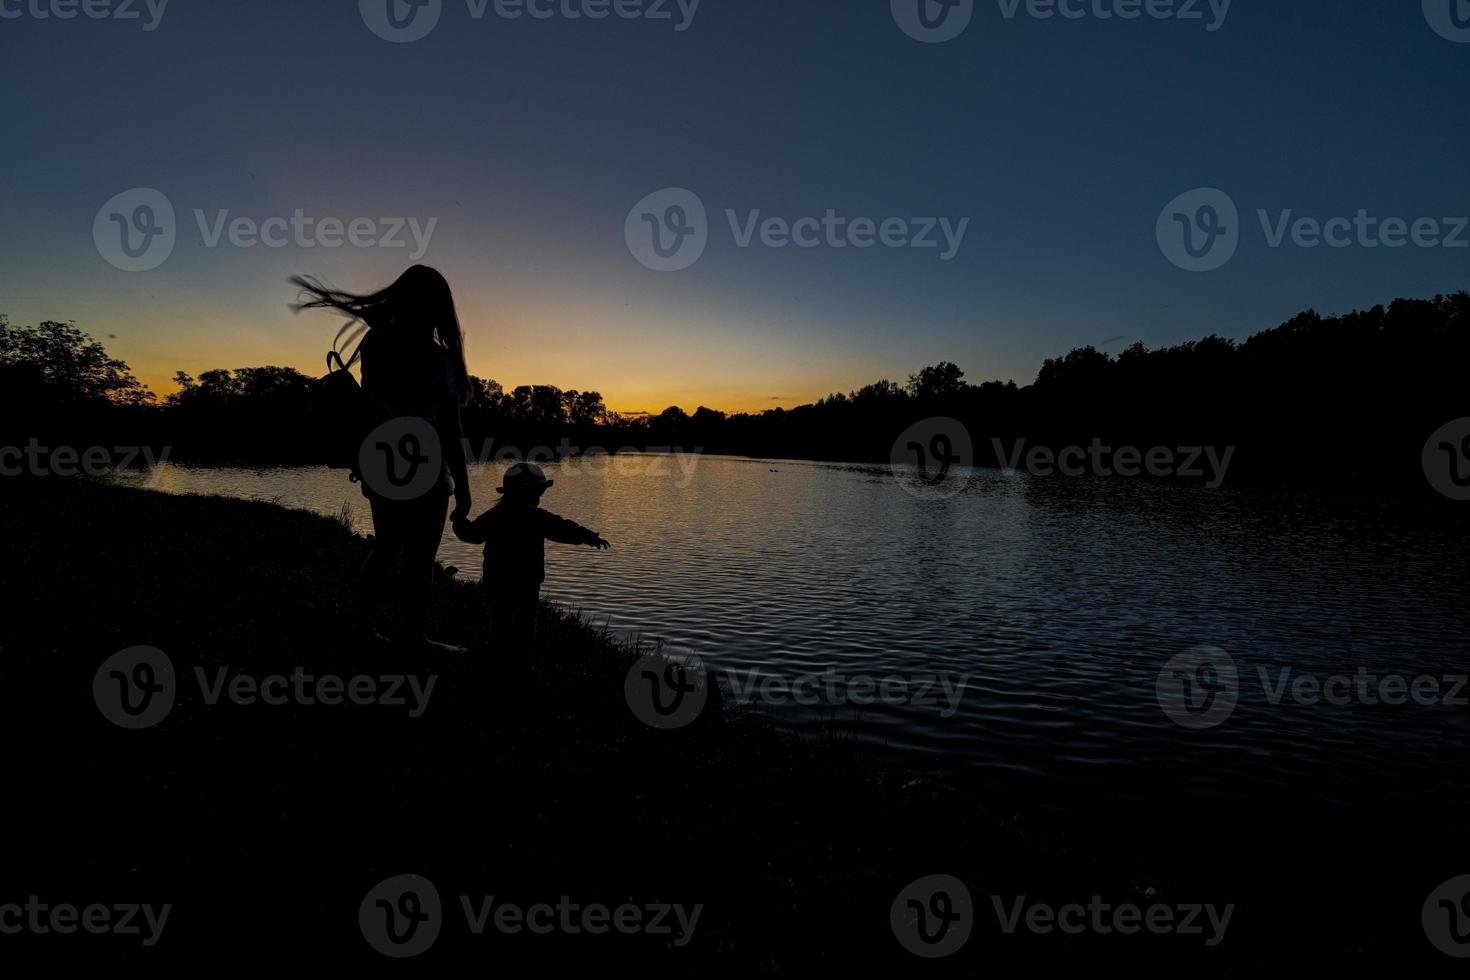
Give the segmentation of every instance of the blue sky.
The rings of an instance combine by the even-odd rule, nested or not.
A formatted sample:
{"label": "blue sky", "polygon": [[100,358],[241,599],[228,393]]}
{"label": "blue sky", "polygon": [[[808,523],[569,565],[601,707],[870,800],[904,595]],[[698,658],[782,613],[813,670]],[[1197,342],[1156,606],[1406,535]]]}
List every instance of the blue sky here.
{"label": "blue sky", "polygon": [[[445,0],[435,29],[412,43],[389,43],[369,30],[356,0],[217,2],[170,0],[151,31],[143,0],[140,20],[35,17],[51,0],[3,0],[0,36],[9,82],[0,199],[9,233],[0,242],[0,310],[17,322],[74,318],[161,390],[172,372],[278,362],[315,372],[333,330],[324,315],[292,316],[285,276],[302,271],[364,290],[389,280],[409,262],[408,249],[207,246],[194,213],[260,222],[273,216],[435,220],[424,261],[445,271],[459,296],[474,372],[501,381],[599,389],[617,410],[788,405],[949,359],[978,379],[1032,380],[1042,359],[1082,344],[1173,343],[1214,332],[1241,338],[1308,307],[1334,312],[1470,286],[1470,247],[1270,247],[1255,213],[1415,219],[1470,216],[1466,103],[1470,47],[1435,32],[1419,0],[1234,0],[1222,21],[1200,0],[1201,18],[1098,19],[1090,0],[1084,17],[1039,19],[998,0],[976,0],[969,27],[947,43],[921,43],[900,30],[889,0],[702,0],[688,20],[670,0],[672,19],[568,18],[588,0],[558,0],[549,19],[474,17],[468,0]],[[944,262],[935,248],[740,248],[725,216],[822,217],[829,209],[846,218],[969,219],[958,254]],[[692,190],[707,208],[709,247],[689,269],[657,273],[636,261],[623,235],[630,208],[648,194],[670,186]],[[166,262],[144,273],[115,269],[94,244],[93,219],[110,197],[139,186],[161,190],[177,211],[177,241]],[[1239,248],[1224,267],[1198,274],[1173,265],[1154,235],[1161,209],[1182,192],[1218,187],[1240,208]]]}

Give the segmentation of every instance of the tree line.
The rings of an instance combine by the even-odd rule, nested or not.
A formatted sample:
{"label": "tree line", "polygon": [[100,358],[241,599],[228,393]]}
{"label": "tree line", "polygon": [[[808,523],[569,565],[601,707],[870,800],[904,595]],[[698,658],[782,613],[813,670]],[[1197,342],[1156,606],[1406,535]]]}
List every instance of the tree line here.
{"label": "tree line", "polygon": [[[901,382],[884,379],[795,408],[729,414],[701,405],[692,414],[674,405],[657,414],[626,415],[608,410],[600,393],[529,384],[506,390],[494,380],[473,378],[463,424],[473,450],[485,456],[510,447],[679,448],[713,453],[858,462],[887,462],[899,433],[923,418],[952,417],[970,434],[977,464],[1000,465],[1018,446],[1080,446],[1099,439],[1113,445],[1236,447],[1234,478],[1314,480],[1348,487],[1420,479],[1420,454],[1428,434],[1451,419],[1470,416],[1470,293],[1461,292],[1329,316],[1309,310],[1240,342],[1217,336],[1151,350],[1139,342],[1114,355],[1089,346],[1046,360],[1030,385],[992,380],[973,385],[953,362],[926,367]],[[47,321],[35,326],[13,326],[0,314],[0,424],[8,441],[29,437],[169,446],[174,459],[261,464],[316,463],[322,454],[309,424],[315,378],[289,367],[265,366],[175,374],[177,390],[161,401],[74,322]]]}

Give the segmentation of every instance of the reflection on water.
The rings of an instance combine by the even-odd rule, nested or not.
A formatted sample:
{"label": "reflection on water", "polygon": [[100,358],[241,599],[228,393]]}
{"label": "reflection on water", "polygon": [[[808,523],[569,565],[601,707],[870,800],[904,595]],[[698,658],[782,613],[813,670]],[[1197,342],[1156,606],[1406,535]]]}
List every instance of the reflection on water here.
{"label": "reflection on water", "polygon": [[[820,712],[916,762],[969,764],[1021,788],[1035,807],[1108,814],[1141,827],[1169,817],[1232,819],[1225,797],[1258,822],[1290,811],[1294,801],[1331,809],[1342,830],[1388,807],[1453,799],[1470,774],[1463,753],[1468,718],[1464,706],[1271,704],[1267,697],[1282,674],[1457,674],[1467,673],[1467,522],[1419,515],[1394,502],[1333,502],[1310,494],[1219,490],[1161,482],[1050,478],[977,470],[963,494],[939,500],[905,492],[885,469],[784,461],[676,457],[634,455],[550,464],[546,507],[598,531],[614,544],[611,552],[548,545],[546,594],[625,631],[663,639],[748,683],[763,677],[789,683],[802,674],[946,675],[967,680],[957,712],[945,718],[942,702]],[[357,529],[369,531],[367,504],[342,471],[209,469],[168,465],[157,475],[159,489],[265,499],[335,515],[345,504]],[[1199,644],[1223,648],[1240,670],[1239,706],[1222,725],[1194,732],[1171,723],[1156,698],[1157,673],[1169,658]],[[481,555],[450,535],[439,558],[478,578]],[[472,471],[477,511],[494,503],[501,465]],[[1425,810],[1427,825],[1454,816],[1446,807]],[[770,709],[798,721],[809,715],[788,705]]]}

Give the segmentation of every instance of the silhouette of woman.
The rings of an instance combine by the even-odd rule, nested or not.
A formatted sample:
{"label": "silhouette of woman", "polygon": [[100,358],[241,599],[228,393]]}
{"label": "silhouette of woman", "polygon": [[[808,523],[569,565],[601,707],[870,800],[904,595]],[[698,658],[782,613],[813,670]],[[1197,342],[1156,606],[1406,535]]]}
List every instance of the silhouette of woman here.
{"label": "silhouette of woman", "polygon": [[438,483],[430,492],[409,500],[388,499],[363,483],[363,494],[369,501],[375,536],[371,554],[358,576],[356,627],[369,641],[387,642],[376,626],[393,566],[400,563],[399,596],[405,642],[418,647],[459,652],[459,648],[429,640],[425,634],[434,559],[443,536],[449,497],[454,495],[454,517],[465,517],[472,504],[463,448],[460,409],[470,393],[462,333],[449,284],[437,270],[416,264],[385,289],[364,296],[335,290],[310,277],[291,278],[306,296],[297,309],[333,309],[351,318],[337,336],[362,337],[347,366],[361,358],[362,388],[369,400],[389,417],[412,417],[427,420],[437,432],[444,462]]}

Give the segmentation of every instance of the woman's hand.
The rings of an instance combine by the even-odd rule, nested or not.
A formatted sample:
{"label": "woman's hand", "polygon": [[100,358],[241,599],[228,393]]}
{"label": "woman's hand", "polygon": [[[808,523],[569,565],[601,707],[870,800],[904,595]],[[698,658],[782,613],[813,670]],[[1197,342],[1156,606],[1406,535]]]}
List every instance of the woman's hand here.
{"label": "woman's hand", "polygon": [[471,493],[467,485],[456,485],[455,494],[455,505],[450,515],[451,522],[461,521],[465,519],[469,513],[472,505]]}

